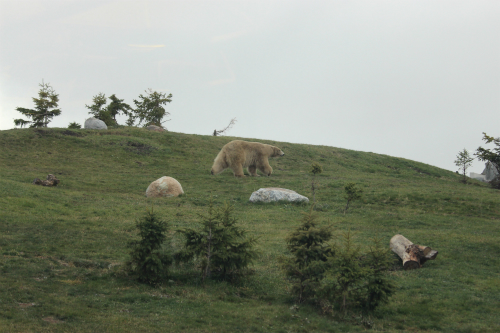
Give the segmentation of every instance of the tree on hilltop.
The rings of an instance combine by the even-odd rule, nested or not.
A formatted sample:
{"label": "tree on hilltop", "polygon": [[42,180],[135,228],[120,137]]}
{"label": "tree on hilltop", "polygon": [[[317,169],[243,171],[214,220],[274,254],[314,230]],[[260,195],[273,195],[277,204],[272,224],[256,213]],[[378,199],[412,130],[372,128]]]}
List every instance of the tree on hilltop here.
{"label": "tree on hilltop", "polygon": [[462,181],[464,184],[467,183],[466,174],[466,170],[471,166],[474,159],[470,156],[468,151],[464,148],[463,151],[458,152],[457,159],[453,162],[459,167],[459,171],[463,174],[463,179]]}
{"label": "tree on hilltop", "polygon": [[134,119],[139,119],[139,125],[144,121],[146,126],[151,124],[156,125],[161,127],[163,117],[167,116],[171,113],[165,111],[167,110],[162,106],[172,101],[172,94],[166,95],[166,93],[157,92],[149,88],[149,89],[145,91],[148,95],[139,95],[139,100],[134,100],[134,105],[135,103],[137,109],[133,110],[134,116],[129,118],[128,124],[131,125],[136,120]]}
{"label": "tree on hilltop", "polygon": [[117,125],[116,117],[120,112],[126,115],[130,115],[134,110],[128,104],[123,102],[123,99],[118,99],[115,94],[112,95],[108,98],[112,101],[106,107],[107,99],[104,93],[100,93],[92,98],[93,104],[84,106],[89,109],[89,114],[91,114],[96,118],[102,120],[108,126],[112,126]]}
{"label": "tree on hilltop", "polygon": [[53,117],[59,115],[62,111],[56,107],[58,107],[59,98],[54,89],[50,85],[49,83],[44,83],[42,79],[42,83],[38,85],[41,87],[38,93],[39,98],[32,98],[35,105],[35,109],[30,109],[18,107],[15,109],[27,117],[33,119],[29,121],[22,119],[14,119],[15,126],[23,126],[31,123],[30,128],[41,127],[46,127]]}
{"label": "tree on hilltop", "polygon": [[483,140],[486,144],[490,143],[494,143],[497,147],[492,149],[487,149],[480,147],[477,149],[475,154],[478,158],[478,160],[483,161],[487,161],[491,163],[493,167],[497,169],[497,177],[490,182],[493,187],[500,189],[500,137],[495,138],[490,136],[483,132]]}

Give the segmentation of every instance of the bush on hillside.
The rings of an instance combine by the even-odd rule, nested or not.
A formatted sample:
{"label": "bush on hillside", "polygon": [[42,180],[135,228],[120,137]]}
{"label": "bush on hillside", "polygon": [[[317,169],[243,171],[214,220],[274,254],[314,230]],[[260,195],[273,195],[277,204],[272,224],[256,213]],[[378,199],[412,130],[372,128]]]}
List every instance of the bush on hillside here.
{"label": "bush on hillside", "polygon": [[324,227],[318,228],[316,222],[318,215],[313,213],[314,204],[308,213],[303,213],[302,222],[298,228],[290,233],[286,240],[288,249],[293,256],[282,260],[283,267],[292,284],[292,293],[296,295],[299,302],[315,299],[316,291],[324,274],[327,269],[328,259],[336,250],[328,243],[332,237],[331,227]]}
{"label": "bush on hillside", "polygon": [[237,220],[232,215],[233,211],[233,207],[226,202],[221,208],[215,208],[211,200],[208,209],[208,214],[205,215],[199,214],[201,221],[201,229],[188,228],[179,230],[185,237],[184,248],[176,256],[177,262],[187,262],[194,261],[200,269],[202,274],[202,279],[211,278],[215,278],[221,280],[232,280],[244,275],[246,268],[257,258],[257,253],[254,249],[256,238],[246,238],[246,232],[236,225]]}
{"label": "bush on hillside", "polygon": [[171,255],[162,250],[162,246],[166,238],[166,234],[168,230],[168,224],[161,220],[152,210],[147,212],[145,216],[136,222],[136,226],[139,231],[140,241],[133,241],[129,243],[132,249],[130,254],[131,258],[127,263],[129,270],[136,275],[139,281],[150,284],[158,284],[166,275],[168,271],[168,267],[172,262]]}
{"label": "bush on hillside", "polygon": [[346,213],[349,207],[349,204],[353,201],[360,199],[362,196],[363,189],[357,187],[355,183],[349,182],[351,183],[346,183],[344,187],[345,192],[344,193],[344,199],[348,201],[344,210],[344,214]]}
{"label": "bush on hillside", "polygon": [[388,302],[390,296],[395,290],[395,285],[388,279],[387,271],[391,266],[393,259],[387,247],[382,245],[380,239],[376,238],[367,253],[362,253],[360,247],[354,243],[350,230],[343,235],[343,240],[340,246],[328,243],[332,238],[332,232],[331,227],[316,227],[316,217],[312,207],[309,213],[304,214],[301,225],[287,237],[287,247],[292,256],[282,259],[283,267],[292,284],[292,292],[297,298],[297,302],[309,302],[321,306],[323,311],[330,312],[340,311],[345,314],[349,310],[357,309],[367,312],[372,312],[380,305]]}

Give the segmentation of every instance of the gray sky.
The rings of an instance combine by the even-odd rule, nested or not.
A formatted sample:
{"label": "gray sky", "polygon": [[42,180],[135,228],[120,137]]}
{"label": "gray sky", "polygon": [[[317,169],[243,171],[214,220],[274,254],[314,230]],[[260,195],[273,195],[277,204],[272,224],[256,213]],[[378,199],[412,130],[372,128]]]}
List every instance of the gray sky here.
{"label": "gray sky", "polygon": [[[84,104],[91,104],[93,96],[101,92],[108,96],[114,94],[131,105],[147,88],[173,94],[172,102],[167,107],[172,119],[165,125],[170,131],[210,135],[214,129],[224,128],[234,116],[238,121],[228,135],[290,142],[331,146],[403,157],[455,171],[454,161],[458,152],[466,147],[471,153],[482,144],[482,132],[500,137],[500,1],[435,1],[355,1],[256,1],[179,1],[0,0],[0,130],[14,128],[13,118],[22,118],[16,107],[32,108],[42,80],[49,82],[59,95],[62,112],[48,127],[67,127],[70,122],[83,123],[89,116]],[[476,161],[470,171],[481,173],[484,164]]]}

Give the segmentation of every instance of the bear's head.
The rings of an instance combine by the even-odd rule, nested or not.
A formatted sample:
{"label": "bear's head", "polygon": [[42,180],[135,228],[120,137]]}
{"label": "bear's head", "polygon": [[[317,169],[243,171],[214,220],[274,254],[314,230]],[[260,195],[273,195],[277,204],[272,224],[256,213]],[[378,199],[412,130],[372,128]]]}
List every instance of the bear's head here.
{"label": "bear's head", "polygon": [[272,157],[284,156],[284,152],[280,149],[278,147],[274,147],[273,145],[273,152]]}

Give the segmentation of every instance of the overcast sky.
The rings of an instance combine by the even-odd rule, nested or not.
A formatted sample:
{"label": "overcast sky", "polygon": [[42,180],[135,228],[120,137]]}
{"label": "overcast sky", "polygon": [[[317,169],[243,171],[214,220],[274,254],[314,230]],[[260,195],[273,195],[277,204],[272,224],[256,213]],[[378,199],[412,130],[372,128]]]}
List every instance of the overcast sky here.
{"label": "overcast sky", "polygon": [[[482,144],[482,132],[500,137],[500,1],[436,1],[373,1],[305,1],[237,1],[176,1],[0,0],[0,130],[14,128],[13,118],[22,118],[16,107],[32,108],[42,80],[51,84],[60,97],[61,115],[54,118],[48,127],[67,127],[70,122],[83,123],[89,116],[86,107],[98,93],[113,94],[131,105],[147,88],[173,94],[172,101],[167,107],[171,120],[164,125],[169,131],[207,135],[226,126],[233,117],[238,121],[228,134],[234,136],[338,147],[402,157],[455,171],[454,161],[458,152],[466,147],[471,153]],[[484,163],[476,161],[471,171],[481,173]]]}

